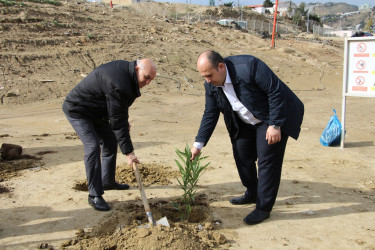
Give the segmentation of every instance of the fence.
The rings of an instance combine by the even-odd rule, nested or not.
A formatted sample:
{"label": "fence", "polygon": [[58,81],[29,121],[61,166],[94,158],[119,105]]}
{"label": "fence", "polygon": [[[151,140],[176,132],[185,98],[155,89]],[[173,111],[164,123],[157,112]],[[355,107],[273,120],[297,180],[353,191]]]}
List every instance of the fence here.
{"label": "fence", "polygon": [[[232,20],[236,22],[241,28],[250,32],[257,33],[262,33],[266,32],[267,33],[272,34],[273,26],[273,21],[263,21],[255,19],[248,19],[236,18],[220,16],[219,17],[210,15],[211,16],[205,15],[196,15],[188,13],[186,14],[177,13],[177,12],[173,15],[171,15],[168,17],[177,21],[182,21],[188,23],[194,23],[208,21],[214,21],[216,22],[220,20]],[[300,29],[298,26],[282,22],[277,22],[276,27],[276,33],[281,34],[299,33]]]}
{"label": "fence", "polygon": [[320,26],[314,25],[313,28],[313,34],[317,36],[330,36],[329,34],[331,33],[326,30],[328,29],[324,29],[326,28]]}
{"label": "fence", "polygon": [[314,25],[313,28],[313,33],[315,36],[330,37],[350,37],[353,33],[354,35],[354,31],[348,30],[344,30],[338,29],[340,30],[329,28],[325,28],[318,25]]}
{"label": "fence", "polygon": [[[172,12],[173,11],[165,9],[159,12],[150,8],[146,10],[143,8],[138,9],[138,5],[136,4],[130,7],[138,12],[152,16],[158,15],[164,17],[180,22],[190,23],[189,24],[202,22],[209,21],[216,22],[223,19],[235,21],[237,24],[241,22],[241,25],[237,25],[237,28],[241,28],[239,26],[243,29],[253,33],[265,33],[272,34],[273,26],[273,17],[271,21],[264,21],[256,19],[253,19],[238,17],[237,18],[221,16],[205,15],[193,13],[180,13],[176,11]],[[276,32],[279,34],[288,34],[292,33],[296,34],[301,32],[301,28],[296,25],[280,21],[278,21],[276,25]]]}
{"label": "fence", "polygon": [[[230,17],[221,16],[205,15],[187,12],[183,13],[176,11],[171,11],[171,9],[164,9],[160,11],[160,9],[153,9],[150,5],[148,8],[144,8],[137,4],[132,4],[125,7],[119,5],[114,7],[121,8],[130,8],[135,10],[140,13],[150,16],[160,16],[175,20],[175,21],[189,23],[189,24],[202,22],[209,21],[216,22],[224,19],[234,21],[242,25],[233,25],[233,27],[246,30],[251,33],[266,34],[272,34],[273,28],[273,17],[272,21],[246,18],[242,18],[242,11],[241,13],[241,17],[234,18]],[[305,31],[301,27],[285,22],[281,21],[277,21],[275,32],[280,35],[291,34],[298,34]],[[105,4],[103,0],[96,0],[100,3]]]}

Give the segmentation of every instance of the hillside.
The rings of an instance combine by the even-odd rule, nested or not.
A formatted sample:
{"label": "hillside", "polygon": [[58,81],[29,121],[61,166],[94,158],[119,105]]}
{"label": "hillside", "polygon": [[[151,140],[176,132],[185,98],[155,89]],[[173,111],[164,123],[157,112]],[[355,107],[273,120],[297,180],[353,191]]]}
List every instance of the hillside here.
{"label": "hillside", "polygon": [[[199,19],[199,14],[209,14],[220,18],[224,10],[234,17],[232,10],[182,4],[158,3],[143,3],[111,9],[106,5],[85,2],[38,0],[23,2],[0,0],[0,142],[23,146],[22,158],[18,160],[0,160],[0,249],[195,249],[374,249],[374,213],[375,189],[373,148],[375,143],[374,119],[371,114],[375,112],[372,98],[348,100],[345,149],[320,146],[319,139],[335,109],[341,114],[344,39],[322,38],[303,33],[277,36],[273,48],[270,40],[244,31],[218,25],[215,21]],[[223,56],[249,54],[262,59],[296,94],[304,103],[305,113],[299,140],[288,139],[279,194],[270,219],[258,225],[250,226],[243,223],[243,218],[254,208],[254,204],[234,206],[228,200],[244,193],[235,165],[229,137],[221,117],[209,142],[202,152],[210,164],[199,179],[196,203],[191,221],[180,221],[177,208],[171,205],[183,194],[176,179],[179,169],[175,163],[175,151],[193,143],[205,106],[203,80],[196,69],[196,60],[200,52],[208,49],[219,51]],[[147,196],[156,221],[165,215],[172,227],[144,227],[147,221],[134,174],[121,153],[117,157],[117,181],[128,183],[131,189],[125,191],[109,190],[103,196],[113,209],[107,212],[96,211],[88,205],[82,144],[60,108],[66,95],[82,78],[96,67],[111,60],[134,60],[145,57],[155,60],[158,71],[156,79],[141,90],[142,94],[128,110],[132,138]],[[175,16],[195,17],[186,22]],[[265,18],[250,12],[251,18]]]}
{"label": "hillside", "polygon": [[[259,55],[254,48],[263,47],[269,47],[270,42],[255,38],[251,35],[240,31],[228,32],[227,28],[222,27],[209,20],[203,22],[191,24],[176,21],[163,15],[161,10],[182,13],[196,8],[202,11],[209,11],[207,7],[203,10],[204,6],[178,5],[159,3],[142,4],[121,8],[110,9],[101,5],[85,3],[64,3],[60,6],[27,2],[23,8],[16,5],[2,7],[1,12],[0,65],[2,72],[1,84],[4,88],[2,92],[2,102],[19,104],[51,99],[61,98],[86,74],[99,65],[108,61],[121,58],[131,60],[146,56],[154,59],[158,64],[160,76],[154,85],[172,90],[168,85],[175,85],[177,80],[181,84],[186,84],[185,78],[194,83],[201,81],[195,71],[194,59],[202,49],[214,47],[228,55],[238,50],[245,52],[250,50]],[[160,9],[161,15],[147,15],[147,8],[154,11]],[[293,51],[302,59],[307,53],[313,57],[313,53]],[[276,45],[283,44],[281,39]],[[285,56],[293,56],[292,52]],[[175,78],[171,82],[168,78]],[[198,86],[194,91],[200,90]]]}
{"label": "hillside", "polygon": [[341,14],[346,13],[358,11],[358,6],[352,5],[345,3],[327,3],[323,4],[318,4],[313,7],[312,12],[313,13],[321,17],[322,23],[337,29],[341,29],[356,30],[356,25],[361,25],[361,29],[363,29],[366,23],[371,19],[373,20],[373,23],[375,23],[375,13],[371,10],[361,10],[359,14],[350,15],[342,17],[341,18]]}
{"label": "hillside", "polygon": [[314,6],[312,12],[317,15],[321,16],[334,15],[340,13],[345,13],[349,12],[358,11],[358,6],[345,3],[336,3],[331,2],[327,3],[319,3]]}

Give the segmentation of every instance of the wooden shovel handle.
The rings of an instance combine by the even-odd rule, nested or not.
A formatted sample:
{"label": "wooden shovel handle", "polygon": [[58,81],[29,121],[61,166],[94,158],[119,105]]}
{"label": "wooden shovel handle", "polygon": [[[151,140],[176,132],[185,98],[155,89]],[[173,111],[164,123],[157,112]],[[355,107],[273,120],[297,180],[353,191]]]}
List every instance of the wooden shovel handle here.
{"label": "wooden shovel handle", "polygon": [[134,171],[135,175],[141,195],[143,205],[146,213],[151,212],[146,196],[143,186],[139,171],[137,165],[137,163],[133,162],[132,167]]}

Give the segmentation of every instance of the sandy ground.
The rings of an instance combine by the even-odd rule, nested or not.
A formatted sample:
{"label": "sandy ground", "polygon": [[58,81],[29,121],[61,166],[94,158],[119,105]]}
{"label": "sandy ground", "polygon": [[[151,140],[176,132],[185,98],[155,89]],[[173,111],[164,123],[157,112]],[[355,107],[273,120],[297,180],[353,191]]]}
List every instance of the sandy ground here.
{"label": "sandy ground", "polygon": [[[78,229],[95,228],[129,204],[136,203],[140,205],[138,189],[133,185],[129,191],[106,191],[104,196],[113,208],[110,212],[97,212],[87,204],[87,192],[73,190],[75,182],[85,178],[83,162],[83,149],[80,141],[73,136],[73,131],[60,108],[65,95],[90,68],[82,55],[89,54],[96,65],[115,58],[134,57],[138,55],[153,58],[158,64],[159,78],[142,90],[142,95],[130,109],[131,132],[136,154],[143,163],[163,166],[176,172],[175,151],[193,143],[204,108],[203,83],[195,69],[196,53],[209,48],[221,51],[224,56],[232,54],[252,54],[264,60],[295,92],[305,104],[305,116],[299,141],[289,139],[286,151],[279,194],[270,219],[258,225],[248,226],[241,221],[253,209],[254,205],[232,206],[227,200],[244,192],[235,167],[228,136],[222,117],[203,154],[210,163],[210,168],[204,172],[200,180],[199,193],[206,195],[212,218],[220,219],[220,226],[214,230],[226,237],[227,243],[216,248],[248,249],[375,249],[375,181],[374,156],[375,124],[373,98],[347,98],[346,144],[344,149],[337,147],[323,147],[318,141],[335,107],[341,119],[341,105],[343,50],[343,40],[324,40],[306,36],[300,36],[278,40],[276,48],[270,49],[270,40],[263,40],[253,35],[206,24],[191,26],[161,22],[156,19],[145,20],[143,34],[160,24],[160,31],[153,33],[153,37],[144,49],[128,44],[130,48],[112,49],[110,53],[103,48],[106,41],[114,38],[101,39],[79,46],[80,53],[65,53],[67,48],[61,48],[63,59],[55,56],[44,57],[44,62],[56,65],[41,67],[43,59],[37,57],[38,53],[52,54],[60,46],[43,45],[43,52],[36,48],[18,52],[20,57],[32,54],[37,58],[23,63],[14,63],[6,76],[5,91],[18,90],[16,96],[5,96],[0,111],[0,142],[18,144],[24,148],[24,154],[35,155],[39,152],[49,152],[32,168],[21,171],[19,176],[4,180],[0,184],[11,191],[0,194],[0,249],[34,249],[44,242],[58,249],[63,242],[75,237]],[[175,179],[171,178],[171,184],[153,184],[145,188],[150,201],[175,198],[182,194]],[[2,65],[8,60],[4,55],[14,55],[15,47],[9,46],[2,40]],[[50,91],[44,90],[46,84],[36,81],[42,77],[55,80],[49,87]],[[125,165],[125,157],[118,154],[118,165]],[[79,68],[80,72],[66,73],[73,68]],[[132,33],[134,41],[139,40],[138,33]],[[167,38],[168,44],[156,42]],[[185,82],[183,76],[187,78],[194,88]],[[12,35],[3,30],[10,40]],[[22,70],[29,73],[21,77]],[[174,81],[161,76],[173,77]],[[176,79],[181,86],[178,90]],[[135,16],[141,23],[142,18]]]}

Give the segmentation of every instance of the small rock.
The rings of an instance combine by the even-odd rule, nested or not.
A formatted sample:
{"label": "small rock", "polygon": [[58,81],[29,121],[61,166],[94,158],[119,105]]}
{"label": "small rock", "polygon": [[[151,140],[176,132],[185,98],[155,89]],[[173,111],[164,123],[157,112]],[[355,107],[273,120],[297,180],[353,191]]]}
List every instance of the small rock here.
{"label": "small rock", "polygon": [[22,152],[23,148],[20,145],[10,144],[3,143],[1,146],[1,158],[4,160],[13,160],[20,159],[22,156]]}

